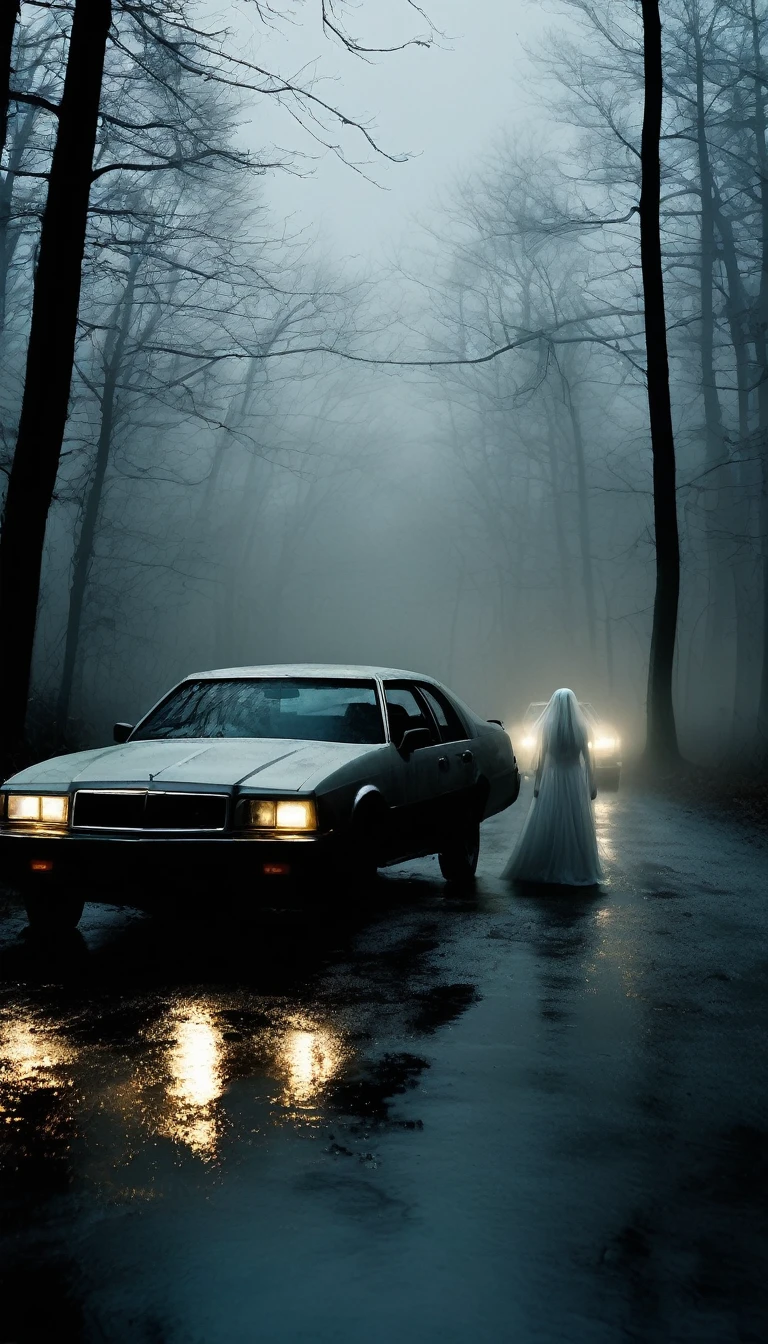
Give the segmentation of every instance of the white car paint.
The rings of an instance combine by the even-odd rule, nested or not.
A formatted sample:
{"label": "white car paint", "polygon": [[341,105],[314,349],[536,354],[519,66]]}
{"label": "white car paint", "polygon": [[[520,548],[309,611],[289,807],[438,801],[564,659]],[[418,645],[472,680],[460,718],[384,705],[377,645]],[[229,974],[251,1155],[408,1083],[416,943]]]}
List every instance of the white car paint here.
{"label": "white car paint", "polygon": [[296,791],[312,787],[316,782],[345,767],[384,750],[381,746],[269,739],[232,738],[222,739],[186,739],[140,741],[58,757],[21,771],[9,782],[17,786],[67,788],[111,784],[131,785],[151,782],[159,785],[186,784]]}
{"label": "white car paint", "polygon": [[[465,720],[469,739],[426,748],[406,760],[392,743],[354,744],[270,738],[212,738],[134,739],[125,743],[62,756],[44,761],[16,774],[3,786],[39,791],[102,787],[196,788],[243,792],[312,793],[327,798],[338,816],[349,818],[360,789],[374,784],[390,806],[410,805],[471,782],[479,766],[488,783],[485,816],[509,805],[510,741],[501,729],[480,719],[449,690],[433,678],[401,669],[331,664],[279,664],[219,669],[192,673],[182,681],[254,679],[332,679],[376,681],[383,699],[383,683],[390,680],[432,684],[448,695]],[[439,771],[440,756],[449,758],[448,774]],[[157,705],[135,727],[136,734]],[[461,764],[471,746],[470,765]],[[156,703],[162,704],[177,686]]]}

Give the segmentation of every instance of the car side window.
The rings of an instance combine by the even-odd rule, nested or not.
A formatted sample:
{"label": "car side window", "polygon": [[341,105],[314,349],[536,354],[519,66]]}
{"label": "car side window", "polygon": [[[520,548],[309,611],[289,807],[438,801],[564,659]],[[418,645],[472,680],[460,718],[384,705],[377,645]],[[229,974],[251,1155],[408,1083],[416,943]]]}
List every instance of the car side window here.
{"label": "car side window", "polygon": [[444,694],[435,687],[421,684],[419,690],[426,700],[437,722],[440,731],[441,741],[445,743],[465,740],[469,737],[467,731],[457,712]]}
{"label": "car side window", "polygon": [[385,683],[384,690],[391,740],[398,747],[406,731],[413,729],[426,728],[436,742],[435,728],[414,690],[401,684]]}

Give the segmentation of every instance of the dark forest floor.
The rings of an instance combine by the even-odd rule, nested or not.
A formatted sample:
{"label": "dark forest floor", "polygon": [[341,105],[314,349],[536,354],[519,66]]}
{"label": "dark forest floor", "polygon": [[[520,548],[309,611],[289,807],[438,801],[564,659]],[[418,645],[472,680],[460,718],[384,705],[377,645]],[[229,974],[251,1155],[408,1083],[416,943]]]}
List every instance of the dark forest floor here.
{"label": "dark forest floor", "polygon": [[679,769],[668,773],[649,776],[647,769],[639,764],[626,770],[626,779],[646,788],[694,807],[727,815],[747,825],[768,830],[768,768],[729,762],[716,766],[704,766],[686,762]]}

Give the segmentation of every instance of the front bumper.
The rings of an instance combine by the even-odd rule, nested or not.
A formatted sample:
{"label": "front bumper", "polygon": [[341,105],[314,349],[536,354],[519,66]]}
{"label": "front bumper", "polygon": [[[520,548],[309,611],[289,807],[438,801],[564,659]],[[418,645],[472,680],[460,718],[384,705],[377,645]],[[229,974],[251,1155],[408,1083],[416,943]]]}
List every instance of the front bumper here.
{"label": "front bumper", "polygon": [[331,834],[294,839],[260,838],[245,836],[192,837],[103,835],[85,834],[47,835],[3,831],[0,835],[0,881],[20,890],[50,886],[76,886],[90,901],[118,902],[122,899],[138,905],[174,890],[242,885],[247,889],[285,879],[316,878],[331,871],[339,846]]}
{"label": "front bumper", "polygon": [[609,772],[620,771],[622,767],[622,761],[620,757],[614,754],[608,754],[604,755],[593,755],[593,767],[598,774],[600,771]]}

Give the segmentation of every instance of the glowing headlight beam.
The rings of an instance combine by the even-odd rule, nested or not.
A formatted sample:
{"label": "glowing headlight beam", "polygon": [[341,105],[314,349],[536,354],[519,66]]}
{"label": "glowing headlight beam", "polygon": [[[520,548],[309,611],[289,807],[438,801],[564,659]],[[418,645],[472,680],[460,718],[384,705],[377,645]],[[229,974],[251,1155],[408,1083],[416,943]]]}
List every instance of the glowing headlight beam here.
{"label": "glowing headlight beam", "polygon": [[249,805],[250,826],[257,829],[297,832],[315,831],[317,827],[317,819],[314,801],[310,799],[286,799],[280,800],[252,799]]}
{"label": "glowing headlight beam", "polygon": [[42,822],[48,824],[66,825],[68,819],[69,801],[67,795],[17,795],[9,794],[7,800],[7,817],[8,821],[27,822]]}
{"label": "glowing headlight beam", "polygon": [[68,816],[68,798],[63,796],[41,796],[40,800],[41,812],[41,820],[45,822],[65,824]]}
{"label": "glowing headlight beam", "polygon": [[295,801],[279,801],[276,806],[276,828],[295,831],[300,830],[312,830],[316,829],[316,823],[314,803],[310,800],[297,800]]}
{"label": "glowing headlight beam", "polygon": [[276,824],[276,806],[274,801],[268,800],[253,800],[250,805],[250,825],[265,829],[274,829]]}

